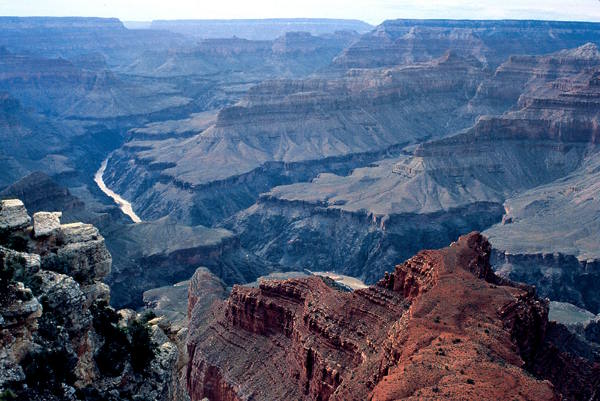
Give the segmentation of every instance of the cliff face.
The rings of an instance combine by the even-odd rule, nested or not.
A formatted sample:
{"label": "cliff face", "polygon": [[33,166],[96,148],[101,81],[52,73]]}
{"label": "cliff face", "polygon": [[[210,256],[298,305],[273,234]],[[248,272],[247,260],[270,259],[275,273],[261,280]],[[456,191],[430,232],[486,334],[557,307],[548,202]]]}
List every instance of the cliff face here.
{"label": "cliff face", "polygon": [[150,49],[132,64],[122,67],[121,71],[131,74],[148,76],[175,77],[201,75],[209,79],[233,74],[238,75],[242,82],[250,79],[253,82],[276,76],[283,77],[305,76],[323,69],[328,66],[333,58],[359,36],[356,32],[345,31],[325,36],[314,36],[307,32],[289,32],[273,40],[250,40],[238,37],[224,36],[219,38],[205,39],[195,45],[176,49],[158,50]]}
{"label": "cliff face", "polygon": [[[328,170],[323,166],[342,159],[355,157],[359,161],[348,163],[347,169],[359,166],[362,160],[373,161],[368,156],[396,150],[403,145],[430,137],[440,136],[472,125],[475,117],[465,109],[483,77],[480,63],[472,58],[463,58],[450,53],[431,62],[381,70],[350,71],[341,78],[317,78],[298,80],[278,80],[261,83],[249,91],[247,97],[234,106],[221,109],[213,124],[195,135],[159,141],[137,140],[135,136],[109,159],[105,180],[107,184],[134,201],[137,210],[154,218],[165,215],[175,208],[174,217],[185,221],[195,214],[209,216],[214,212],[226,217],[252,204],[259,194],[277,184],[310,179],[318,172]],[[312,165],[314,171],[295,177],[295,165],[304,165],[307,172]],[[232,181],[241,186],[239,191],[230,189]],[[150,201],[158,198],[169,199],[161,204]],[[223,201],[227,207],[214,211]],[[145,180],[132,180],[133,175]]]}
{"label": "cliff face", "polygon": [[111,118],[151,113],[164,109],[187,105],[191,99],[175,95],[172,88],[165,88],[158,85],[139,85],[131,80],[118,78],[116,74],[107,69],[96,71],[80,68],[73,63],[62,58],[49,58],[9,52],[4,49],[0,63],[0,90],[9,91],[26,106],[48,115],[64,117],[95,118]]}
{"label": "cliff face", "polygon": [[[442,210],[383,214],[366,208],[346,209],[342,200],[337,205],[332,198],[330,204],[313,199],[299,199],[287,198],[278,193],[270,193],[260,197],[257,203],[223,223],[238,234],[242,246],[264,259],[297,270],[308,269],[312,271],[333,271],[359,278],[369,284],[375,283],[389,267],[404,260],[424,248],[442,247],[463,233],[475,230],[482,230],[501,220],[504,211],[500,202],[475,202]],[[317,186],[308,184],[309,189],[302,191],[303,184],[294,185],[294,194],[301,194],[319,196],[318,190],[326,187],[328,180],[321,175],[317,180],[322,185],[315,191],[311,190]],[[367,191],[357,192],[356,188],[361,186],[361,180],[357,177],[348,188],[365,196]],[[375,187],[373,193],[383,194],[387,188]],[[334,181],[329,181],[331,189],[339,189]],[[366,199],[374,208],[378,200]]]}
{"label": "cliff face", "polygon": [[[271,261],[301,268],[305,266],[318,270],[331,268],[374,283],[386,267],[400,262],[421,249],[441,246],[462,233],[494,227],[488,233],[492,244],[507,255],[506,263],[499,263],[497,267],[512,278],[537,286],[542,295],[597,310],[596,286],[583,278],[583,274],[597,275],[593,267],[597,256],[596,236],[589,234],[597,231],[597,220],[588,218],[597,214],[598,162],[598,98],[597,73],[600,63],[597,46],[587,45],[579,48],[532,59],[518,67],[527,78],[521,81],[522,94],[514,110],[499,116],[481,117],[473,127],[459,134],[421,144],[411,154],[377,161],[367,167],[354,169],[350,174],[321,174],[311,181],[276,187],[260,197],[256,204],[226,221],[225,226],[238,233],[244,247]],[[580,259],[575,270],[552,262],[551,254],[556,252]],[[548,261],[548,264],[527,265],[519,255],[531,255],[531,261]],[[497,76],[500,87],[511,80]]]}
{"label": "cliff face", "polygon": [[502,64],[496,70],[493,76],[483,81],[478,88],[477,93],[470,102],[469,106],[473,112],[480,114],[499,114],[511,107],[515,107],[522,94],[541,87],[548,83],[563,77],[575,76],[579,74],[592,71],[600,65],[600,56],[597,45],[593,43],[586,43],[585,45],[572,49],[567,49],[544,56],[528,55],[512,55]]}
{"label": "cliff face", "polygon": [[387,20],[369,33],[362,36],[361,39],[348,48],[334,60],[334,65],[343,68],[359,68],[388,66],[428,60],[438,57],[450,48],[462,54],[470,54],[494,68],[506,60],[509,56],[522,54],[535,55],[550,53],[583,45],[587,42],[600,43],[600,25],[592,23],[563,22],[549,21],[479,21],[441,20]]}
{"label": "cliff face", "polygon": [[107,305],[110,298],[110,288],[101,281],[110,273],[111,257],[98,230],[91,225],[79,223],[60,224],[60,213],[37,212],[33,217],[33,225],[22,202],[18,200],[2,200],[0,205],[0,393],[4,397],[33,400],[128,399],[139,396],[167,400],[174,391],[171,379],[177,356],[176,346],[169,341],[157,326],[150,326],[134,316],[128,321],[120,321],[119,315]]}
{"label": "cliff face", "polygon": [[[188,389],[192,399],[231,400],[303,399],[308,400],[379,400],[433,398],[464,399],[495,399],[506,398],[547,400],[583,396],[593,399],[599,376],[582,376],[575,373],[583,366],[593,372],[599,372],[600,365],[554,349],[546,336],[548,306],[528,287],[503,281],[494,274],[489,263],[491,246],[481,235],[474,233],[463,237],[449,247],[438,251],[423,251],[395,269],[376,285],[349,293],[341,292],[329,287],[318,277],[262,282],[258,288],[235,287],[226,302],[215,304],[209,312],[192,313],[191,321],[196,323],[189,337]],[[561,375],[559,371],[565,372],[573,381]]]}
{"label": "cliff face", "polygon": [[107,246],[115,253],[114,270],[107,280],[115,292],[111,303],[118,307],[139,307],[142,303],[142,293],[152,288],[171,285],[190,278],[199,266],[205,266],[228,284],[252,282],[258,277],[267,274],[272,270],[272,266],[246,251],[240,246],[239,239],[230,231],[223,229],[213,229],[200,226],[191,227],[180,225],[167,219],[162,219],[155,221],[123,226],[108,232]]}
{"label": "cliff face", "polygon": [[36,17],[1,17],[0,22],[0,28],[2,35],[0,46],[5,46],[16,51],[36,54],[52,58],[60,57],[69,59],[80,55],[99,52],[105,56],[110,65],[130,63],[146,49],[166,49],[184,45],[190,43],[184,37],[172,33],[153,30],[144,30],[138,31],[126,29],[117,18],[92,18],[74,17],[70,18]]}

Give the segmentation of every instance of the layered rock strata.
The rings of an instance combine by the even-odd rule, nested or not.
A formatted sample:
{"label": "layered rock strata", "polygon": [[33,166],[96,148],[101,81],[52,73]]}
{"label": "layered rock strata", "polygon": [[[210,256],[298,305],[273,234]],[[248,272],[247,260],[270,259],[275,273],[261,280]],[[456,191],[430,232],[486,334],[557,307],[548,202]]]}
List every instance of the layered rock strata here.
{"label": "layered rock strata", "polygon": [[356,68],[381,67],[428,60],[438,57],[450,48],[460,54],[472,55],[494,69],[512,55],[534,55],[545,54],[583,45],[588,42],[600,43],[600,26],[595,23],[563,22],[559,21],[522,21],[432,20],[387,20],[362,37],[338,56],[333,63],[340,68]]}
{"label": "layered rock strata", "polygon": [[596,46],[586,45],[580,48],[530,60],[524,92],[518,103],[520,109],[497,116],[481,117],[474,127],[454,136],[422,143],[409,155],[381,160],[365,168],[357,168],[349,175],[321,174],[311,182],[276,187],[259,198],[256,204],[225,222],[225,226],[238,233],[243,246],[270,261],[300,268],[307,267],[315,270],[332,269],[361,278],[369,283],[375,282],[387,265],[399,263],[421,248],[438,247],[465,232],[493,227],[487,233],[500,254],[494,263],[513,279],[536,285],[543,296],[574,303],[597,313],[598,304],[596,283],[597,219],[588,218],[597,214],[598,208],[595,195],[598,184],[598,72],[600,59]]}
{"label": "layered rock strata", "polygon": [[396,154],[404,145],[428,138],[446,135],[471,125],[476,117],[466,107],[485,74],[477,60],[449,53],[429,62],[383,69],[349,71],[341,77],[267,81],[252,88],[244,99],[234,106],[220,110],[214,123],[196,135],[157,141],[136,139],[136,135],[110,158],[104,177],[106,184],[132,201],[142,218],[156,218],[169,214],[181,221],[210,224],[252,204],[258,195],[274,185],[311,179],[319,172],[329,171],[345,173],[355,167],[369,163],[389,153]]}
{"label": "layered rock strata", "polygon": [[481,234],[471,233],[441,251],[422,251],[387,275],[376,285],[349,293],[330,288],[318,277],[262,282],[258,288],[235,287],[227,300],[216,304],[207,312],[192,313],[189,342],[188,387],[192,400],[259,400],[282,399],[318,400],[381,400],[437,398],[454,399],[527,399],[532,400],[585,399],[596,399],[600,365],[557,348],[548,337],[548,302],[538,298],[532,288],[503,280],[493,273],[489,261],[491,246]]}

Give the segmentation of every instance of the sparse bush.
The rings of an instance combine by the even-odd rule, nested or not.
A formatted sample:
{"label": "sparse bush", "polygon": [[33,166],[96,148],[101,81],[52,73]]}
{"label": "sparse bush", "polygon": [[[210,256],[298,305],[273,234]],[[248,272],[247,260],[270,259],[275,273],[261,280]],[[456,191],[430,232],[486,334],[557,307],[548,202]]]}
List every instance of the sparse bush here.
{"label": "sparse bush", "polygon": [[142,315],[141,319],[142,323],[146,324],[147,323],[156,318],[157,316],[153,310],[148,310]]}
{"label": "sparse bush", "polygon": [[131,325],[124,329],[118,328],[119,316],[106,302],[99,302],[92,307],[92,314],[94,318],[94,327],[97,333],[104,338],[104,344],[95,356],[95,360],[101,373],[112,376],[116,376],[122,373],[126,362],[130,362],[133,369],[136,373],[143,373],[154,357],[156,346],[152,341],[148,322],[157,316],[151,311],[147,312],[138,320],[134,321]]}
{"label": "sparse bush", "polygon": [[0,401],[6,401],[17,400],[17,396],[13,391],[9,389],[10,390],[6,390],[0,393]]}
{"label": "sparse bush", "polygon": [[117,376],[121,374],[129,357],[129,351],[130,345],[125,332],[117,326],[119,320],[119,316],[105,301],[101,301],[92,306],[91,310],[93,317],[93,323],[95,331],[104,338],[104,344],[100,348],[94,357],[99,370],[103,374],[111,376]]}
{"label": "sparse bush", "polygon": [[76,363],[76,357],[68,353],[64,348],[52,349],[48,348],[32,352],[26,355],[22,364],[26,377],[26,381],[29,386],[36,389],[47,390],[56,394],[60,392],[62,383],[74,384],[75,378],[73,373]]}
{"label": "sparse bush", "polygon": [[140,373],[144,371],[153,359],[155,356],[156,345],[152,343],[150,330],[146,322],[141,321],[134,321],[130,327],[128,328],[130,336],[131,345],[130,349],[131,353],[131,364],[134,371]]}
{"label": "sparse bush", "polygon": [[13,264],[8,261],[3,254],[0,254],[0,285],[6,286],[13,281],[14,274],[15,272]]}

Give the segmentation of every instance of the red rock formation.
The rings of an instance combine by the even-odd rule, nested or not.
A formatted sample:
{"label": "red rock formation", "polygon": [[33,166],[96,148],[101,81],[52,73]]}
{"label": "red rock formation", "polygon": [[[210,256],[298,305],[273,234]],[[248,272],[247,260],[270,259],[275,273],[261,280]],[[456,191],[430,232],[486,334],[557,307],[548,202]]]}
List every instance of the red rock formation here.
{"label": "red rock formation", "polygon": [[[317,400],[482,399],[554,400],[575,397],[574,388],[589,399],[593,399],[593,378],[599,367],[582,360],[575,361],[567,354],[549,357],[548,352],[559,353],[545,344],[548,305],[537,297],[531,288],[505,282],[492,272],[489,262],[490,244],[479,233],[471,233],[443,250],[422,252],[395,269],[375,286],[349,293],[330,288],[318,277],[280,281],[265,281],[257,288],[235,286],[229,299],[201,315],[191,314],[192,327],[189,339],[188,388],[192,401],[208,397],[211,401],[228,400]],[[525,370],[530,367],[540,377],[547,377],[555,383],[535,377]],[[558,377],[557,368],[576,380]],[[586,377],[581,376],[582,367],[589,369]],[[555,363],[552,369],[546,369],[549,363]]]}

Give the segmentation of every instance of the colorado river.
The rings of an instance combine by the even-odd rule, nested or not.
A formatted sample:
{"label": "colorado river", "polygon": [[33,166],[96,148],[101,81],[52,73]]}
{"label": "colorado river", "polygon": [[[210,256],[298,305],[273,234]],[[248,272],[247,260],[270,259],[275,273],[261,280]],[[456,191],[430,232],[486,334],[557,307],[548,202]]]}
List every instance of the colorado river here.
{"label": "colorado river", "polygon": [[354,277],[344,275],[331,272],[316,272],[310,272],[314,275],[322,276],[327,277],[352,289],[352,290],[363,289],[369,287],[359,279]]}
{"label": "colorado river", "polygon": [[100,189],[108,196],[113,199],[115,203],[119,206],[123,213],[130,217],[134,223],[139,223],[142,221],[133,210],[130,202],[129,202],[113,191],[106,186],[103,180],[103,175],[107,166],[108,157],[102,163],[100,169],[95,173],[94,180]]}

